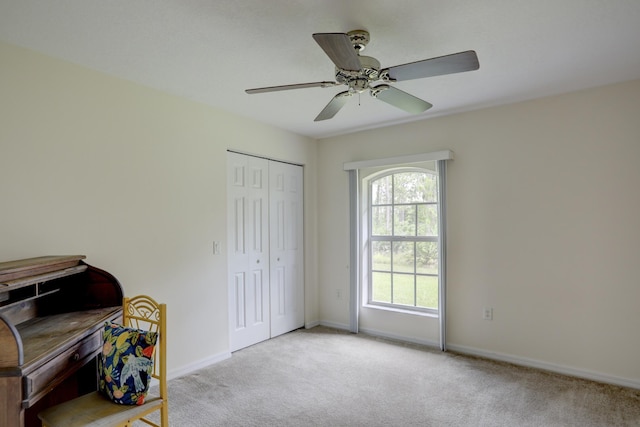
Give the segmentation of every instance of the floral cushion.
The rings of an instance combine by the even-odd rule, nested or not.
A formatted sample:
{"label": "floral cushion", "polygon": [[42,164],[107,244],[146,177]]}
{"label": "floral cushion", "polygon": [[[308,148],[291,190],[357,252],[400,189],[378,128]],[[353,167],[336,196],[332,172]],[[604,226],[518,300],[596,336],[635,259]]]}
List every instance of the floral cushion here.
{"label": "floral cushion", "polygon": [[113,323],[105,323],[102,352],[98,358],[99,382],[99,390],[107,397],[116,403],[128,405],[139,405],[143,404],[149,388],[153,366],[153,354],[157,339],[157,333],[130,328]]}

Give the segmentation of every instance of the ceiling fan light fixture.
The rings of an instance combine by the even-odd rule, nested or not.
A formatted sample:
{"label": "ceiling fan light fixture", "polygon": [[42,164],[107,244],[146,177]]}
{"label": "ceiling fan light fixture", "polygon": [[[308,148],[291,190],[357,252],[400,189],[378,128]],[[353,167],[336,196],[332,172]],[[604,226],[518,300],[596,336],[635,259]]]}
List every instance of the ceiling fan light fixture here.
{"label": "ceiling fan light fixture", "polygon": [[353,78],[355,79],[351,79],[348,83],[349,87],[349,92],[354,93],[361,93],[366,90],[369,89],[369,80],[365,78]]}

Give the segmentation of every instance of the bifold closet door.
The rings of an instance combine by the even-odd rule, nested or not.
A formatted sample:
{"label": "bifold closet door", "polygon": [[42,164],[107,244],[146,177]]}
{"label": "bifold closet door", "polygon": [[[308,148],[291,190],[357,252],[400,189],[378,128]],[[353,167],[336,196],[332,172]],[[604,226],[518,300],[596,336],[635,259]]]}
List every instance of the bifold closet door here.
{"label": "bifold closet door", "polygon": [[303,181],[302,167],[285,163],[228,152],[228,193],[227,197],[228,223],[228,276],[230,339],[230,350],[234,351],[304,326]]}

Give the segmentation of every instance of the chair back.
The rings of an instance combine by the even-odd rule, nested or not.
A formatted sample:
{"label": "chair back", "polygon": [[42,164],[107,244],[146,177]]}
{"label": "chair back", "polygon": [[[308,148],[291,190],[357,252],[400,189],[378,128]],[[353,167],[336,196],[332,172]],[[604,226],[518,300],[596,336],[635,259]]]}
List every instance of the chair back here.
{"label": "chair back", "polygon": [[153,356],[153,368],[152,377],[158,381],[160,398],[166,399],[167,395],[166,374],[166,304],[159,304],[151,297],[144,295],[140,295],[131,298],[127,297],[123,298],[123,324],[129,327],[158,333],[158,341]]}

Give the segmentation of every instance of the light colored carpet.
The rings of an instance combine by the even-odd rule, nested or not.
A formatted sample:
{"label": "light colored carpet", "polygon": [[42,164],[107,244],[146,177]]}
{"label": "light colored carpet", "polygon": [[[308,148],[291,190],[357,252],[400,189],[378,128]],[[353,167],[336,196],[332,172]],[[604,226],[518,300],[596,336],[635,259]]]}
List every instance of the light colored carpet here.
{"label": "light colored carpet", "polygon": [[177,427],[236,426],[508,426],[640,426],[640,390],[612,386],[492,361],[442,352],[438,350],[319,327],[307,330],[298,330],[234,353],[232,358],[169,382],[170,424]]}

